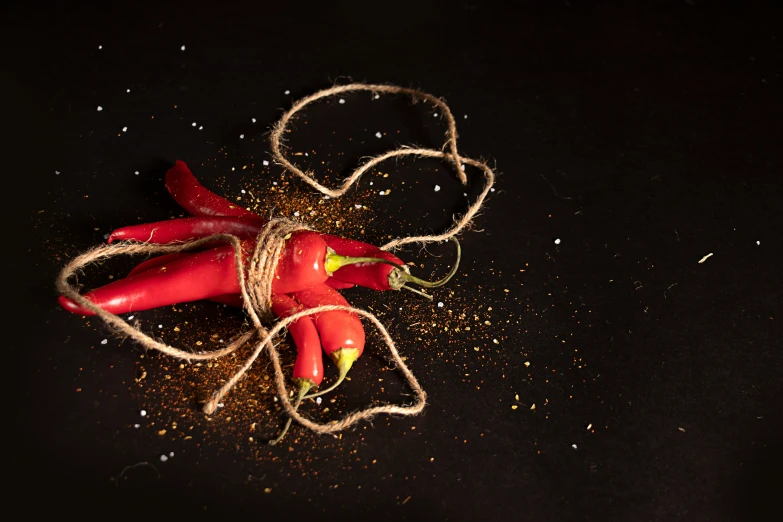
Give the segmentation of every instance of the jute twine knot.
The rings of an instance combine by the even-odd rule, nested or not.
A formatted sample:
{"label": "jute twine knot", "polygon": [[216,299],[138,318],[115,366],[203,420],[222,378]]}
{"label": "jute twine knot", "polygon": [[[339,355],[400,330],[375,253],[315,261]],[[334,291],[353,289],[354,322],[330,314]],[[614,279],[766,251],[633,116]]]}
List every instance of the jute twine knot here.
{"label": "jute twine knot", "polygon": [[[187,361],[219,359],[250,343],[254,344],[252,352],[240,369],[203,405],[203,412],[213,414],[223,398],[247,372],[265,348],[274,370],[274,381],[278,398],[287,414],[300,424],[315,432],[323,434],[338,432],[362,420],[367,420],[378,414],[416,415],[424,409],[427,395],[400,355],[386,328],[372,313],[348,306],[323,306],[307,309],[272,323],[270,327],[272,290],[276,269],[287,239],[295,232],[310,229],[302,224],[283,219],[272,219],[260,232],[246,272],[243,250],[239,238],[228,234],[217,234],[198,240],[166,245],[143,243],[128,243],[98,246],[74,258],[60,272],[56,285],[59,292],[93,312],[113,330],[134,340],[146,349],[156,350],[174,358]],[[386,85],[349,84],[320,91],[297,102],[286,112],[275,126],[270,139],[275,161],[321,192],[332,197],[341,197],[368,169],[390,158],[410,155],[445,159],[453,164],[462,183],[468,184],[463,165],[471,165],[484,171],[485,184],[481,193],[462,217],[455,218],[453,226],[442,234],[399,238],[382,246],[386,251],[408,243],[427,243],[443,241],[456,235],[465,228],[480,209],[494,182],[494,173],[486,163],[460,156],[457,149],[455,121],[447,105],[441,100],[418,90]],[[84,297],[69,283],[69,279],[84,267],[118,255],[131,254],[159,254],[190,251],[217,243],[229,243],[235,251],[236,269],[245,310],[252,322],[252,329],[239,335],[225,348],[208,352],[195,352],[183,350],[158,341],[116,315],[100,308]],[[376,327],[389,350],[392,360],[414,393],[414,402],[408,405],[389,404],[370,407],[351,413],[336,421],[317,423],[299,414],[290,401],[276,343],[280,335],[288,325],[302,317],[333,310],[346,310],[365,318]],[[339,189],[330,189],[317,182],[311,174],[303,172],[283,155],[283,134],[290,119],[306,105],[322,98],[346,92],[363,90],[375,93],[408,94],[415,100],[423,99],[437,106],[443,113],[448,125],[443,151],[405,147],[370,159],[350,175]]]}

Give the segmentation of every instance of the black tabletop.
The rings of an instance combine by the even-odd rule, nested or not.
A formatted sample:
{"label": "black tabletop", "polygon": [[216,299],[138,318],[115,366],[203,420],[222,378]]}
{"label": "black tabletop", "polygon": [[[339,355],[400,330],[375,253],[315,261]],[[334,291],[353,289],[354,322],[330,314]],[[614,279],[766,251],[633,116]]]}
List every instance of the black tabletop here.
{"label": "black tabletop", "polygon": [[[12,434],[10,478],[32,510],[115,518],[125,516],[330,517],[351,520],[761,520],[781,489],[781,210],[781,13],[741,2],[726,5],[696,0],[627,6],[576,2],[526,2],[514,8],[477,2],[301,3],[108,2],[101,5],[12,5],[3,16],[9,139],[5,171],[12,235],[6,249],[11,301],[6,430]],[[471,230],[460,234],[463,256],[457,276],[428,300],[412,293],[350,288],[342,293],[352,304],[376,313],[428,395],[424,413],[411,417],[380,415],[335,435],[316,435],[297,425],[278,447],[265,444],[286,420],[271,386],[273,371],[263,354],[214,416],[201,413],[198,402],[228,378],[242,360],[240,356],[197,365],[141,349],[93,318],[70,314],[58,306],[54,279],[68,260],[105,239],[117,227],[185,216],[164,188],[163,175],[177,158],[186,162],[205,186],[262,214],[295,218],[323,231],[381,244],[392,238],[441,231],[481,192],[482,173],[469,166],[469,185],[460,185],[451,166],[436,159],[392,159],[371,170],[344,197],[328,199],[270,160],[269,129],[296,100],[322,89],[354,81],[414,87],[446,100],[456,120],[461,155],[488,161],[499,176]],[[317,102],[295,117],[286,139],[290,156],[327,184],[336,185],[367,158],[406,144],[441,150],[447,125],[441,110],[400,96],[352,93]],[[410,404],[412,397],[369,322],[367,350],[338,392],[303,405],[302,414],[324,423],[371,404]],[[214,347],[248,326],[243,312],[207,301],[122,315],[159,340],[188,349]],[[452,246],[405,247],[397,253],[422,277],[438,278],[455,262]],[[77,279],[84,291],[122,277],[141,258],[117,257],[85,270]],[[281,344],[284,367],[290,369],[295,351]]]}

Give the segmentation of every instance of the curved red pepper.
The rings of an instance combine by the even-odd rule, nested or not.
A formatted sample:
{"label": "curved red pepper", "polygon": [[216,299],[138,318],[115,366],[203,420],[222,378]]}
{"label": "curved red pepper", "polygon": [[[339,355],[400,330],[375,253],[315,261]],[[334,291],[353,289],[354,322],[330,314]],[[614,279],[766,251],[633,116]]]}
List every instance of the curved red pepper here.
{"label": "curved red pepper", "polygon": [[[186,256],[156,268],[116,281],[83,295],[102,309],[114,314],[134,312],[179,303],[204,299],[223,294],[239,292],[239,288],[234,259],[234,252],[231,246],[226,245]],[[64,296],[60,296],[59,303],[70,312],[94,316],[93,312]]]}
{"label": "curved red pepper", "polygon": [[209,236],[215,234],[230,234],[243,239],[253,239],[257,237],[260,230],[259,222],[237,217],[188,217],[125,227],[114,230],[106,241],[110,244],[120,240],[130,240],[160,244],[167,244],[179,241],[189,241]]}
{"label": "curved red pepper", "polygon": [[174,252],[176,253],[165,254],[150,258],[139,264],[130,271],[126,277],[131,277],[150,269],[155,268],[192,255],[192,252]]}
{"label": "curved red pepper", "polygon": [[[236,294],[240,292],[233,247],[228,244],[201,252],[186,255],[109,284],[84,295],[100,307],[112,313],[126,313],[202,299],[207,299],[226,294]],[[326,244],[318,234],[308,231],[301,231],[293,234],[286,242],[286,247],[278,263],[272,286],[272,293],[288,293],[319,284],[323,284],[327,277],[323,264],[327,253]],[[72,312],[90,316],[94,313],[62,295],[59,300],[62,306]],[[255,247],[255,241],[245,239],[242,243],[244,256],[248,256]]]}
{"label": "curved red pepper", "polygon": [[[304,396],[312,387],[320,385],[323,379],[323,364],[319,334],[311,316],[305,316],[287,326],[297,346],[297,355],[292,374],[292,378],[298,389],[298,393],[293,408],[297,410]],[[285,318],[303,309],[302,305],[298,303],[289,296],[277,294],[272,296],[272,310],[279,318]],[[292,419],[290,416],[279,436],[269,443],[276,444],[284,437],[291,425]]]}
{"label": "curved red pepper", "polygon": [[[313,315],[314,321],[320,337],[323,350],[332,359],[339,371],[339,377],[335,384],[328,389],[318,393],[327,393],[332,390],[342,382],[353,364],[362,355],[365,344],[365,332],[359,316],[352,312],[341,310],[336,310],[317,313]],[[347,300],[336,290],[325,285],[319,285],[293,293],[292,297],[307,308],[313,308],[325,305],[350,306]]]}
{"label": "curved red pepper", "polygon": [[249,211],[206,189],[195,177],[183,161],[177,160],[172,168],[168,170],[165,176],[165,183],[167,189],[174,199],[183,209],[196,216],[230,216],[244,218],[254,221],[266,222],[263,218]]}
{"label": "curved red pepper", "polygon": [[[358,263],[344,266],[332,274],[332,278],[347,284],[356,285],[376,290],[391,290],[391,276],[396,267],[385,263]],[[403,261],[390,252],[384,251],[371,244],[322,233],[321,237],[326,241],[327,245],[340,255],[355,257],[368,257],[384,259],[399,265],[405,265]]]}
{"label": "curved red pepper", "polygon": [[[288,325],[288,329],[294,339],[297,349],[297,356],[291,378],[307,380],[310,387],[320,385],[323,380],[323,357],[319,335],[313,320],[310,316],[305,316]],[[282,319],[302,310],[303,306],[287,295],[275,294],[272,298],[272,312]]]}
{"label": "curved red pepper", "polygon": [[352,283],[346,283],[342,281],[338,280],[333,277],[329,277],[325,283],[326,285],[337,290],[352,288],[356,285]]}

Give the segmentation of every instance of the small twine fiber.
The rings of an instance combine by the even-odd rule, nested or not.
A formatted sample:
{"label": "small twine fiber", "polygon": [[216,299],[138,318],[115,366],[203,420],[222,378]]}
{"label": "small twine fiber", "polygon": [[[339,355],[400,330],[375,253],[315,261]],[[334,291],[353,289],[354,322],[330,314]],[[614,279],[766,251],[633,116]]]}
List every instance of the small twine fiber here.
{"label": "small twine fiber", "polygon": [[[217,234],[198,240],[166,245],[143,243],[128,243],[98,246],[74,258],[61,271],[55,284],[59,292],[93,312],[112,329],[131,338],[147,349],[157,350],[171,357],[187,361],[217,359],[233,352],[251,341],[255,344],[252,353],[242,366],[220,389],[216,390],[203,407],[205,413],[212,414],[223,399],[250,368],[265,348],[274,369],[274,380],[278,397],[287,414],[303,426],[321,434],[338,432],[362,420],[367,420],[378,414],[416,415],[423,410],[428,396],[402,359],[388,331],[373,313],[352,307],[328,305],[307,309],[275,322],[268,329],[265,325],[271,321],[271,291],[278,261],[291,234],[309,228],[285,219],[272,219],[260,232],[246,273],[240,239],[230,234]],[[468,184],[463,164],[479,168],[484,172],[485,185],[480,195],[463,216],[455,219],[452,227],[440,234],[395,239],[381,247],[386,251],[408,243],[426,243],[444,241],[456,235],[465,228],[480,209],[494,182],[494,173],[486,163],[460,156],[457,149],[456,124],[448,106],[440,99],[417,90],[393,86],[358,83],[332,87],[299,100],[281,118],[275,126],[270,139],[275,161],[323,193],[335,198],[341,196],[366,172],[376,165],[390,158],[410,155],[445,159],[453,164],[462,183]],[[208,352],[195,352],[179,349],[156,340],[116,315],[100,308],[84,297],[69,283],[69,279],[84,267],[118,255],[131,254],[159,254],[190,251],[214,243],[228,243],[234,248],[237,274],[246,313],[251,319],[253,328],[241,334],[225,348]],[[299,414],[290,401],[275,340],[288,325],[302,317],[333,310],[343,310],[355,313],[369,320],[380,332],[398,369],[414,393],[415,399],[409,406],[390,404],[370,407],[348,414],[338,421],[323,423],[314,422]],[[303,172],[284,156],[282,137],[290,120],[308,104],[320,99],[351,91],[369,91],[373,93],[403,94],[432,103],[444,114],[448,125],[443,151],[404,147],[372,158],[352,173],[338,189],[330,189],[320,184],[308,173]]]}

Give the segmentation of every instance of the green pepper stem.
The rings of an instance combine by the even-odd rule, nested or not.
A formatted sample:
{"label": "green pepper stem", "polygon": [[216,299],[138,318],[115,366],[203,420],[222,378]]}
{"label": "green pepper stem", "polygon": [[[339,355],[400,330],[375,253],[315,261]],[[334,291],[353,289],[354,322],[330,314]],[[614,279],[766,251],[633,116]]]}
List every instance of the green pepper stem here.
{"label": "green pepper stem", "polygon": [[407,290],[422,296],[430,300],[433,300],[433,296],[430,295],[424,292],[414,288],[406,285],[403,285],[399,288]]}
{"label": "green pepper stem", "polygon": [[345,266],[360,263],[382,263],[391,265],[397,268],[402,269],[404,266],[382,258],[366,257],[360,257],[344,256],[337,254],[330,247],[325,258],[324,267],[327,274],[331,277],[336,271]]}
{"label": "green pepper stem", "polygon": [[306,395],[304,398],[313,398],[327,394],[336,389],[344,380],[352,366],[359,356],[359,350],[354,348],[343,348],[333,352],[330,356],[336,364],[339,374],[338,379],[330,387],[313,394]]}
{"label": "green pepper stem", "polygon": [[405,288],[414,292],[416,291],[404,285],[407,283],[413,283],[426,288],[436,288],[444,285],[457,273],[461,258],[461,247],[459,241],[454,237],[449,238],[455,243],[457,251],[457,256],[456,261],[448,274],[443,279],[436,281],[427,281],[414,276],[404,270],[397,270],[392,272],[389,277],[390,287],[396,289]]}
{"label": "green pepper stem", "polygon": [[[298,387],[298,394],[293,406],[295,411],[298,409],[306,393],[315,385],[313,381],[309,379],[299,379],[294,379],[294,380]],[[283,429],[277,437],[269,441],[269,445],[276,445],[284,438],[292,424],[293,418],[290,415]]]}

